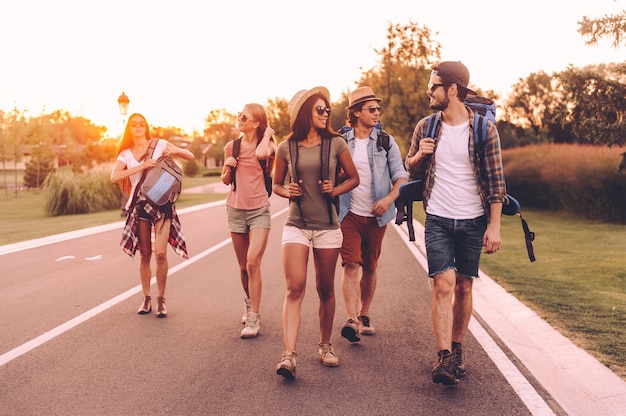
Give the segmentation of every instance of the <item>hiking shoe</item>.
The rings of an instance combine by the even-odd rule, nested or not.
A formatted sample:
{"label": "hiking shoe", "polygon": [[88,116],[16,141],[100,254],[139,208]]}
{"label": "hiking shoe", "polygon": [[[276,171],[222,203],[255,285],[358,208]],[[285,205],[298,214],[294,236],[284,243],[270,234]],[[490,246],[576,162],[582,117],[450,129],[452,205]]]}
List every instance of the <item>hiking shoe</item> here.
{"label": "hiking shoe", "polygon": [[245,299],[244,300],[244,312],[242,316],[242,324],[244,324],[245,326],[247,315],[250,311],[251,313],[251,300],[247,298]]}
{"label": "hiking shoe", "polygon": [[281,360],[276,368],[276,373],[286,378],[293,379],[296,375],[296,351],[290,352],[283,352],[281,355]]}
{"label": "hiking shoe", "polygon": [[359,323],[359,329],[361,334],[364,335],[373,335],[375,334],[375,330],[368,316],[360,316],[358,317]]}
{"label": "hiking shoe", "polygon": [[443,350],[438,352],[438,361],[432,372],[432,379],[434,383],[440,383],[444,385],[453,385],[458,383],[458,379],[455,377],[456,371],[454,360],[454,356],[447,350]]}
{"label": "hiking shoe", "polygon": [[319,354],[322,362],[324,366],[334,367],[338,366],[339,362],[338,358],[335,354],[331,343],[325,344],[319,343]]}
{"label": "hiking shoe", "polygon": [[465,364],[463,360],[463,356],[462,347],[461,343],[454,343],[452,353],[453,357],[454,355],[454,359],[456,370],[456,377],[464,377],[466,372]]}
{"label": "hiking shoe", "polygon": [[247,315],[245,325],[241,332],[241,338],[249,338],[256,337],[260,329],[260,315],[252,312],[249,312]]}
{"label": "hiking shoe", "polygon": [[358,322],[354,321],[353,319],[349,319],[343,326],[341,330],[341,336],[345,338],[351,342],[356,342],[360,341],[359,326]]}

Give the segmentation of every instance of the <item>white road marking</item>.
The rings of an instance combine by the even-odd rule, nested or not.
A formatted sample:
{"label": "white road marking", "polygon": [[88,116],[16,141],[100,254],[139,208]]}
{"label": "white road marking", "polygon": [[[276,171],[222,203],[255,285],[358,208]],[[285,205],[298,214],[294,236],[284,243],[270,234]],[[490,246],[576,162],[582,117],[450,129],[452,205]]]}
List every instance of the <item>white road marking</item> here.
{"label": "white road marking", "polygon": [[[137,285],[123,293],[91,309],[45,333],[5,353],[0,356],[0,367],[62,334],[134,295],[141,292],[141,285]],[[172,275],[231,243],[231,239],[228,238],[193,257],[169,269],[168,275]],[[286,212],[289,208],[284,209],[272,215],[272,219]],[[151,285],[156,284],[156,278],[152,276]]]}
{"label": "white road marking", "polygon": [[[472,334],[488,355],[529,410],[533,416],[554,416],[555,414],[542,397],[507,356],[488,333],[475,318],[470,320],[469,329]],[[422,239],[416,237],[416,241],[411,243],[408,239],[408,232],[405,225],[401,226],[391,225],[398,233],[424,270],[428,270],[426,257]],[[415,231],[415,235],[423,235],[423,225],[414,221]]]}
{"label": "white road marking", "polygon": [[67,256],[63,256],[56,259],[54,260],[57,261],[57,262],[71,259],[75,259],[75,256],[69,255]]}

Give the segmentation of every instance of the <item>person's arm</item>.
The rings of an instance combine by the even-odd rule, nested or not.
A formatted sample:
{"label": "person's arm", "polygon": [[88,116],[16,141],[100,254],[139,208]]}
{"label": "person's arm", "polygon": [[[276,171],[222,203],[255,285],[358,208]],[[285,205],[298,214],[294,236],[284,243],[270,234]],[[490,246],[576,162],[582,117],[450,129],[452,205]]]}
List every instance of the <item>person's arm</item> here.
{"label": "person's arm", "polygon": [[232,173],[233,169],[237,167],[237,161],[232,155],[232,146],[227,144],[224,148],[224,163],[222,168],[221,177],[222,182],[226,185],[231,184],[232,180]]}
{"label": "person's arm", "polygon": [[483,241],[483,245],[486,254],[496,253],[500,248],[501,242],[501,235],[500,230],[501,228],[502,202],[494,202],[489,205],[490,213],[490,220],[484,235]]}
{"label": "person's arm", "polygon": [[284,158],[280,157],[276,157],[276,161],[275,165],[273,187],[272,189],[274,194],[278,195],[284,198],[294,198],[302,195],[302,189],[300,184],[290,182],[287,186],[284,185],[287,174],[288,165]]}
{"label": "person's arm", "polygon": [[172,157],[177,157],[186,160],[193,160],[195,156],[191,151],[181,148],[169,142],[166,142],[166,147],[163,152],[163,154]]}
{"label": "person's arm", "polygon": [[371,210],[374,215],[381,216],[388,210],[391,205],[395,203],[399,196],[399,190],[400,186],[408,181],[408,173],[405,169],[403,163],[399,148],[392,137],[390,135],[390,147],[387,154],[390,178],[393,184],[392,188],[388,194],[374,203]]}
{"label": "person's arm", "polygon": [[276,147],[273,138],[274,130],[268,125],[261,140],[258,145],[256,149],[256,155],[257,159],[262,160],[266,160],[270,159],[275,155]]}
{"label": "person's arm", "polygon": [[115,183],[120,181],[146,169],[156,166],[157,161],[153,159],[149,159],[134,167],[130,169],[125,168],[128,166],[123,161],[117,160],[112,170],[111,175],[111,182]]}
{"label": "person's arm", "polygon": [[338,161],[344,173],[345,180],[335,187],[330,180],[324,181],[321,185],[322,193],[329,193],[332,198],[348,192],[357,187],[360,182],[359,176],[348,148],[346,147],[344,151],[340,155]]}

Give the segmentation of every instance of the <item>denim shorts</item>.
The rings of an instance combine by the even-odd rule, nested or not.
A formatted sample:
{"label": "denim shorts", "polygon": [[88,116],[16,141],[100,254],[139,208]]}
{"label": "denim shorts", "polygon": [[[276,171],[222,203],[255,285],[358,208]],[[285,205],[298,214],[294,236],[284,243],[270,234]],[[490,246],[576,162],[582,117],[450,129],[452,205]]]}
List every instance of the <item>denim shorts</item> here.
{"label": "denim shorts", "polygon": [[230,232],[243,234],[247,234],[250,229],[261,228],[271,229],[271,218],[270,209],[268,205],[257,209],[247,210],[238,209],[227,206],[228,227]]}
{"label": "denim shorts", "polygon": [[461,220],[449,219],[433,215],[427,213],[425,224],[425,241],[429,273],[430,278],[449,269],[454,269],[457,274],[470,278],[478,278],[479,263],[485,231],[487,226],[487,220],[485,215],[473,219]]}

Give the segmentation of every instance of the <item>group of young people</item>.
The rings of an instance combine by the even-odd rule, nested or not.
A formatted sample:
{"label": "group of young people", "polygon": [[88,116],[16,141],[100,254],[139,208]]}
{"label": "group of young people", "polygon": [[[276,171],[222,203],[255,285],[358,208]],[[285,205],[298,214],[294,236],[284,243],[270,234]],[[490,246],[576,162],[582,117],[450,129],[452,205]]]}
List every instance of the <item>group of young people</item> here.
{"label": "group of young people", "polygon": [[[410,178],[424,179],[425,235],[429,273],[434,283],[432,302],[432,323],[439,356],[432,372],[433,383],[456,384],[465,371],[462,344],[471,314],[471,292],[473,279],[478,277],[480,252],[495,253],[500,247],[500,214],[506,192],[501,162],[498,132],[492,123],[488,123],[488,136],[483,160],[478,160],[472,142],[473,112],[463,104],[466,94],[476,94],[468,88],[469,72],[461,62],[445,61],[433,67],[428,90],[431,109],[440,111],[437,132],[427,138],[425,118],[416,124],[407,156],[403,159],[395,139],[378,128],[382,100],[367,86],[358,87],[348,95],[348,131],[341,135],[330,126],[330,93],[325,87],[298,91],[287,105],[291,130],[286,140],[277,145],[264,108],[259,104],[246,104],[238,117],[239,140],[226,144],[221,181],[231,186],[226,202],[228,225],[239,266],[242,286],[245,294],[242,338],[254,337],[259,333],[262,285],[261,264],[271,225],[269,197],[265,179],[274,164],[272,193],[290,200],[288,215],[282,231],[282,256],[286,287],[282,316],[283,349],[275,373],[287,378],[296,377],[296,348],[307,277],[307,265],[312,248],[319,301],[319,356],[323,365],[333,367],[340,364],[331,341],[335,310],[335,269],[340,255],[342,268],[341,286],[347,317],[340,334],[350,342],[359,342],[362,335],[373,335],[375,331],[369,312],[377,282],[377,265],[387,224],[396,217],[394,201],[398,198],[400,186]],[[155,252],[157,260],[158,316],[166,316],[164,293],[167,274],[167,242],[180,254],[187,255],[174,205],[154,211],[146,202],[129,203],[129,213],[121,245],[132,256],[138,247],[141,255],[140,274],[145,299],[137,312],[142,314],[151,312],[150,285],[151,225],[155,227]],[[150,140],[144,117],[135,113],[130,117],[111,178],[114,183],[129,178],[135,187],[143,170],[151,168],[160,154],[168,154],[186,159],[194,158],[191,153],[164,141],[150,160],[141,160]],[[386,143],[381,147],[382,134]]]}

